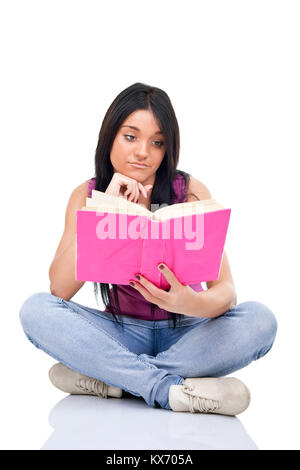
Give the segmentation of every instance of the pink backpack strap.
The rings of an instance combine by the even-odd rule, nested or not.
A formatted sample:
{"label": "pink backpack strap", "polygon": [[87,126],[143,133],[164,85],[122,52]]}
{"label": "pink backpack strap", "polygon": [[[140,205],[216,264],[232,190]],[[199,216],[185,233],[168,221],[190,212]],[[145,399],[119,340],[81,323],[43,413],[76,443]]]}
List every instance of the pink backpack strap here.
{"label": "pink backpack strap", "polygon": [[96,182],[96,178],[94,177],[89,180],[88,187],[88,197],[91,197],[92,193],[92,190],[95,189]]}
{"label": "pink backpack strap", "polygon": [[177,173],[173,181],[173,187],[175,194],[175,199],[173,200],[173,204],[179,203],[186,202],[187,198],[186,193],[185,180],[183,176],[181,174]]}

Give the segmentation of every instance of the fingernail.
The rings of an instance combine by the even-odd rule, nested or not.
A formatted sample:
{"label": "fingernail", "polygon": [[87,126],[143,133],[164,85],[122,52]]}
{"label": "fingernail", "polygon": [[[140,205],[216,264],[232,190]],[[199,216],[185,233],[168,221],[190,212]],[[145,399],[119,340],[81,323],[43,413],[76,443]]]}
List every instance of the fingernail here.
{"label": "fingernail", "polygon": [[130,281],[129,284],[134,287],[135,286],[134,282]]}
{"label": "fingernail", "polygon": [[139,281],[140,279],[140,275],[136,274],[135,276]]}
{"label": "fingernail", "polygon": [[162,269],[160,270],[164,269],[164,266],[163,265],[159,265],[159,269]]}

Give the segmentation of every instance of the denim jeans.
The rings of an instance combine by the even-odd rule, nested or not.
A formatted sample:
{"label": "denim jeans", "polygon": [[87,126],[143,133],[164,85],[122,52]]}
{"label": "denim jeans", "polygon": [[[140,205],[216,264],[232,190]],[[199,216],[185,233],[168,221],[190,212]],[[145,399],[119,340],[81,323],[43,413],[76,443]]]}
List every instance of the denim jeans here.
{"label": "denim jeans", "polygon": [[172,320],[149,321],[123,315],[119,317],[123,322],[123,327],[117,323],[111,314],[79,304],[71,300],[67,301],[46,292],[40,292],[32,295],[25,300],[20,311],[20,320],[26,336],[35,346],[66,366],[83,374],[103,381],[109,385],[117,387],[135,396],[142,397],[149,406],[170,409],[169,400],[169,386],[175,384],[181,384],[186,377],[215,377],[224,376],[244,367],[253,361],[265,355],[271,348],[277,332],[277,321],[271,310],[262,303],[255,301],[243,302],[233,307],[220,316],[212,319],[181,315],[180,326],[174,329]]}

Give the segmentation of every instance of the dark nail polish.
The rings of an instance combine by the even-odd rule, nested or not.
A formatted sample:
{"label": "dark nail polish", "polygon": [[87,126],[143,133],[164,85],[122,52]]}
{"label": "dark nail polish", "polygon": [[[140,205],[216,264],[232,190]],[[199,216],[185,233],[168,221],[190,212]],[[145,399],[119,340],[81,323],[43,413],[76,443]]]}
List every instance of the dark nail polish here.
{"label": "dark nail polish", "polygon": [[164,266],[163,265],[159,265],[159,269],[162,269],[160,270],[164,269]]}
{"label": "dark nail polish", "polygon": [[137,274],[134,276],[139,280],[140,280],[140,276]]}
{"label": "dark nail polish", "polygon": [[129,284],[134,287],[135,283],[134,285],[134,282],[130,281]]}

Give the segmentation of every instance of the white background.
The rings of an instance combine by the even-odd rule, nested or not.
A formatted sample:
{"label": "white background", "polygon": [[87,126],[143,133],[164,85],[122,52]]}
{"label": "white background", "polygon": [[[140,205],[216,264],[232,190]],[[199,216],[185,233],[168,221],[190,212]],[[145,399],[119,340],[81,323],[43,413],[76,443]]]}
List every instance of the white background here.
{"label": "white background", "polygon": [[[259,300],[271,308],[278,319],[278,334],[273,348],[265,357],[234,374],[247,384],[252,394],[251,406],[239,418],[259,449],[299,449],[299,326],[299,218],[300,30],[300,10],[298,1],[256,1],[142,0],[124,1],[9,0],[0,2],[1,77],[1,193],[2,209],[1,238],[1,433],[1,449],[40,449],[51,433],[48,417],[50,410],[64,395],[50,384],[47,373],[54,360],[34,347],[25,337],[18,318],[20,308],[25,299],[34,292],[49,291],[48,269],[63,231],[65,209],[70,194],[75,187],[94,175],[94,156],[99,132],[105,112],[117,94],[136,81],[163,88],[172,101],[180,127],[181,141],[179,168],[188,172],[208,186],[214,198],[232,210],[226,247],[238,295],[238,301]],[[72,300],[96,308],[91,283],[86,283]]]}

